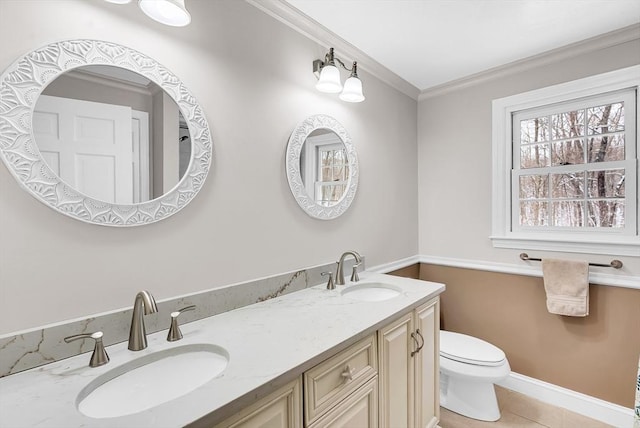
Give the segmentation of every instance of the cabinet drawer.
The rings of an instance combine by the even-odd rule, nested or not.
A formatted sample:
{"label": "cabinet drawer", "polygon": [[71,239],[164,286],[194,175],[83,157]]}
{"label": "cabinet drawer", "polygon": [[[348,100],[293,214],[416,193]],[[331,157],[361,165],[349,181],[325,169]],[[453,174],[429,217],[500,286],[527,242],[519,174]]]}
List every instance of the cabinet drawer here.
{"label": "cabinet drawer", "polygon": [[334,406],[377,374],[377,351],[375,335],[372,335],[312,368],[304,374],[305,414],[305,422],[308,426],[330,408]]}
{"label": "cabinet drawer", "polygon": [[333,408],[308,427],[311,428],[378,428],[378,378],[375,377],[370,380],[362,387],[348,397],[337,406]]}

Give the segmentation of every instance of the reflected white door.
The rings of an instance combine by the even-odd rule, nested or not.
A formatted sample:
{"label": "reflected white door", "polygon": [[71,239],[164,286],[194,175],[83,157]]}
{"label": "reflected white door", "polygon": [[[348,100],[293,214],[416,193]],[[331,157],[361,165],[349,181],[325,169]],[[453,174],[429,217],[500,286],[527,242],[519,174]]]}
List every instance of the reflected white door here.
{"label": "reflected white door", "polygon": [[133,157],[132,161],[133,165],[133,202],[138,203],[150,200],[150,196],[149,143],[149,113],[132,110],[132,143]]}
{"label": "reflected white door", "polygon": [[133,204],[133,190],[132,109],[128,107],[40,95],[33,114],[33,124],[34,136],[42,156],[61,179],[79,191],[93,198],[111,203],[126,204]]}

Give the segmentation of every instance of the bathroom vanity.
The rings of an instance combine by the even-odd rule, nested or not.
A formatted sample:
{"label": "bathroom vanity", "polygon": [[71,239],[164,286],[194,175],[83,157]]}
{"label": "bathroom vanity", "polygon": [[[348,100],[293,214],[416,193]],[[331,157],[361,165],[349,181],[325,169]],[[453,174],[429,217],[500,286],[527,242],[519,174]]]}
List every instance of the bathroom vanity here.
{"label": "bathroom vanity", "polygon": [[[88,366],[89,354],[84,354],[0,379],[0,412],[2,424],[13,427],[30,426],[104,427],[123,426],[169,427],[184,426],[199,427],[327,427],[350,426],[386,427],[396,426],[433,427],[438,423],[438,360],[439,296],[445,285],[373,273],[363,273],[360,281],[328,290],[324,284],[210,317],[181,326],[184,339],[168,343],[166,331],[149,334],[147,349],[132,352],[122,343],[106,347],[112,361],[95,369]],[[189,352],[200,353],[204,351],[214,353],[221,362],[220,372],[198,387],[170,400],[143,408],[123,411],[109,399],[99,403],[104,414],[99,417],[84,415],[82,404],[103,385],[141,368],[152,368],[149,377],[162,379],[159,384],[171,388],[171,383],[192,377],[194,369],[198,379],[207,376],[208,365],[199,369],[188,361]],[[123,384],[121,388],[135,397],[127,401],[136,403],[135,394],[152,397],[165,388],[161,386],[152,391],[136,390]],[[187,355],[187,364],[173,374],[171,358]],[[170,364],[164,368],[152,369],[159,360]]]}
{"label": "bathroom vanity", "polygon": [[216,426],[221,428],[242,427],[248,428],[270,426],[267,422],[277,420],[278,426],[287,427],[423,427],[428,428],[435,427],[439,421],[438,390],[438,349],[437,342],[439,327],[439,298],[435,297],[414,310],[408,312],[371,335],[313,367],[295,380]]}

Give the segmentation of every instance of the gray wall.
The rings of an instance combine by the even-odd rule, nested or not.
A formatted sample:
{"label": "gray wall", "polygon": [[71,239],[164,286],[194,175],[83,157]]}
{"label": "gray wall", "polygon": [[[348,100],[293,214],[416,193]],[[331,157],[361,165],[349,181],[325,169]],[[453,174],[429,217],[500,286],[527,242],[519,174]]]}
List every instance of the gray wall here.
{"label": "gray wall", "polygon": [[[421,100],[418,104],[419,213],[419,244],[420,254],[439,257],[517,265],[519,250],[493,248],[491,241],[491,215],[492,143],[491,136],[492,100],[617,69],[640,64],[640,40],[633,41],[567,58],[545,61],[543,65],[528,67],[524,64],[519,65],[519,71],[496,76],[471,85]],[[585,258],[595,262],[605,263],[616,257],[624,262],[624,267],[620,272],[604,271],[624,275],[640,275],[640,258],[537,252],[530,252],[531,257]]]}
{"label": "gray wall", "polygon": [[[199,195],[183,211],[157,224],[121,229],[88,225],[55,212],[21,190],[4,165],[0,171],[0,334],[133,305],[134,292],[146,288],[160,299],[335,261],[342,251],[354,248],[366,256],[369,267],[417,254],[417,135],[416,102],[362,71],[366,102],[354,105],[315,91],[311,61],[324,55],[325,49],[245,2],[236,0],[190,0],[187,4],[194,21],[186,28],[171,28],[151,21],[137,7],[137,1],[121,7],[98,0],[58,1],[1,1],[0,6],[0,69],[4,69],[24,53],[54,41],[76,38],[91,38],[120,43],[151,56],[181,78],[205,110],[211,128],[214,147],[213,167]],[[309,218],[297,205],[289,191],[284,169],[285,146],[292,129],[308,115],[330,114],[346,127],[358,151],[360,163],[360,187],[350,210],[336,221],[322,221]]]}
{"label": "gray wall", "polygon": [[[585,318],[563,317],[551,314],[546,310],[544,288],[541,278],[434,265],[421,264],[419,271],[420,279],[447,283],[447,290],[443,293],[441,312],[444,329],[465,333],[487,340],[505,350],[513,371],[528,376],[628,407],[632,407],[635,375],[640,343],[638,339],[640,290],[594,285],[590,286],[590,315]],[[491,112],[492,100],[633,65],[640,64],[640,39],[608,48],[558,60],[510,74],[492,77],[476,84],[421,100],[418,106],[419,213],[419,248],[421,254],[449,259],[492,264],[519,265],[518,250],[492,248],[491,240],[491,190],[492,168]],[[533,257],[585,258],[593,261],[608,262],[613,256],[537,252],[530,251]],[[640,259],[636,257],[615,257],[624,261],[623,275],[640,275]],[[614,269],[601,269],[608,274]]]}

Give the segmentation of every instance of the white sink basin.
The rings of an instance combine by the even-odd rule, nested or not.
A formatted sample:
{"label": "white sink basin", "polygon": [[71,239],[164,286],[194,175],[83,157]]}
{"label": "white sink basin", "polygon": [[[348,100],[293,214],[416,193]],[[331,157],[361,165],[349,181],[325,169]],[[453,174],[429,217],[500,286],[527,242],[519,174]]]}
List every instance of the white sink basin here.
{"label": "white sink basin", "polygon": [[181,346],[149,354],[118,367],[97,378],[81,391],[78,397],[77,404],[79,411],[87,416],[95,418],[109,418],[137,413],[170,401],[194,390],[220,374],[225,370],[229,360],[229,355],[222,347],[206,344],[194,344]]}
{"label": "white sink basin", "polygon": [[401,291],[398,287],[387,284],[379,283],[365,283],[361,284],[349,285],[340,293],[345,297],[361,301],[382,301],[391,299],[401,294]]}

